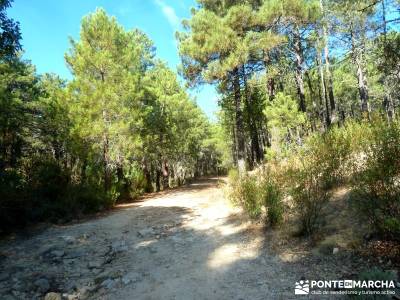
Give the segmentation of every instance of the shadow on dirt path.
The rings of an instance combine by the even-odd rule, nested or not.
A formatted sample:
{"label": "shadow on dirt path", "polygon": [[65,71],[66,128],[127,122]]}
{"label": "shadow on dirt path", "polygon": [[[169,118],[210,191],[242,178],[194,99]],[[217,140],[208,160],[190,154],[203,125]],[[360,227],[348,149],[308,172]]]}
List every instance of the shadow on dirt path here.
{"label": "shadow on dirt path", "polygon": [[0,294],[2,299],[41,299],[48,291],[59,293],[67,299],[294,299],[294,282],[305,275],[310,277],[315,266],[303,264],[301,259],[283,259],[270,253],[265,244],[265,234],[260,227],[243,219],[239,210],[233,207],[225,200],[221,186],[221,178],[204,178],[186,187],[165,191],[145,197],[141,202],[120,205],[116,210],[106,216],[67,226],[54,226],[32,237],[0,242],[0,248],[3,258],[0,263]]}

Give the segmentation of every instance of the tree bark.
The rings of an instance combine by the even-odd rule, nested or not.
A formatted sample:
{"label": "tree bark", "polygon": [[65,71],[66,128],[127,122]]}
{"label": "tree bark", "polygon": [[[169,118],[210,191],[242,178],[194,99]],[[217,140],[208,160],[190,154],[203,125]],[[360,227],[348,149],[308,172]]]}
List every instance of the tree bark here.
{"label": "tree bark", "polygon": [[169,188],[169,169],[168,162],[165,160],[163,160],[162,163],[162,179],[163,189],[165,189]]}
{"label": "tree bark", "polygon": [[156,168],[156,181],[155,179],[156,183],[156,190],[158,193],[161,189],[161,171],[158,165]]}
{"label": "tree bark", "polygon": [[108,192],[111,188],[111,174],[109,166],[110,162],[109,161],[109,142],[107,134],[104,134],[103,139],[103,160],[104,180],[104,188],[105,192]]}
{"label": "tree bark", "polygon": [[313,113],[312,119],[311,117],[312,123],[312,130],[315,131],[316,131],[317,128],[315,120],[319,119],[319,108],[318,101],[316,101],[316,98],[309,72],[305,72],[306,77],[308,86],[310,91],[310,96],[313,108],[312,115]]}
{"label": "tree bark", "polygon": [[238,169],[240,174],[244,174],[246,168],[245,165],[245,143],[244,136],[243,119],[243,115],[241,105],[241,95],[240,86],[239,71],[236,67],[233,72],[233,87],[234,91],[235,109],[235,114],[236,120],[235,120],[237,143],[237,157],[238,157],[237,161]]}
{"label": "tree bark", "polygon": [[305,94],[304,90],[303,69],[303,52],[301,42],[301,38],[299,30],[297,26],[296,25],[294,29],[293,42],[295,57],[295,61],[296,65],[295,76],[297,88],[297,90],[299,98],[299,107],[300,111],[305,112],[306,112]]}
{"label": "tree bark", "polygon": [[334,96],[333,87],[333,82],[330,67],[329,53],[328,42],[328,36],[326,20],[323,2],[323,0],[320,0],[320,5],[323,16],[323,33],[324,55],[325,62],[326,82],[326,86],[330,104],[330,117],[331,123],[336,123],[337,121],[337,109]]}
{"label": "tree bark", "polygon": [[320,51],[318,51],[317,56],[317,61],[319,72],[320,82],[320,86],[322,102],[325,104],[325,109],[323,114],[325,119],[325,127],[328,128],[331,126],[330,107],[328,98],[326,92],[326,88],[322,63],[322,59]]}
{"label": "tree bark", "polygon": [[362,117],[369,119],[369,95],[367,81],[366,74],[364,70],[364,63],[363,59],[364,53],[364,49],[361,48],[361,46],[357,46],[354,37],[353,30],[351,30],[350,35],[351,33],[352,49],[353,59],[356,66],[357,79],[358,83],[358,87],[360,99],[360,105]]}
{"label": "tree bark", "polygon": [[142,164],[142,169],[144,176],[146,180],[145,192],[152,192],[153,190],[151,175],[150,171],[148,167],[147,162],[145,159],[143,159]]}
{"label": "tree bark", "polygon": [[255,162],[258,163],[262,160],[262,154],[259,142],[258,135],[258,131],[256,121],[254,118],[254,113],[250,94],[247,82],[247,76],[245,72],[245,68],[243,66],[243,77],[245,92],[245,104],[247,109],[248,123],[250,129],[251,141],[251,148],[252,156],[251,154],[252,160],[251,164],[252,166]]}

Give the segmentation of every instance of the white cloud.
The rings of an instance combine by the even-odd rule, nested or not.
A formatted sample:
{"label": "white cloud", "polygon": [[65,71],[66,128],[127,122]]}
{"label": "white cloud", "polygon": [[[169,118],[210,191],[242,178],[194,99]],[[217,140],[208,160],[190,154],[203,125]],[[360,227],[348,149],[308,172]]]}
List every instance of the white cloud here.
{"label": "white cloud", "polygon": [[161,8],[164,15],[167,19],[171,26],[175,29],[176,29],[179,27],[180,23],[180,21],[173,7],[172,7],[168,5],[162,0],[155,0],[155,3]]}

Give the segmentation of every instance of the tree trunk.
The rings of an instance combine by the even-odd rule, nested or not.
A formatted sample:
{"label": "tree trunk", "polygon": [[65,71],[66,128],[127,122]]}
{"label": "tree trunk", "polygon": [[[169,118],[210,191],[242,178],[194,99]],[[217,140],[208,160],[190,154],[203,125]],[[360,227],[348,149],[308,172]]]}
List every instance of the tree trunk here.
{"label": "tree trunk", "polygon": [[158,193],[161,189],[161,170],[158,165],[156,168],[156,190]]}
{"label": "tree trunk", "polygon": [[168,189],[169,187],[169,169],[168,164],[166,160],[163,160],[162,163],[162,179],[163,189]]}
{"label": "tree trunk", "polygon": [[151,174],[147,165],[147,162],[144,158],[142,164],[142,169],[146,182],[145,188],[145,192],[147,192],[148,193],[153,191],[152,181],[151,178]]}
{"label": "tree trunk", "polygon": [[319,72],[320,82],[321,97],[323,102],[325,105],[324,118],[325,116],[325,127],[328,128],[331,126],[330,107],[326,92],[326,88],[322,64],[322,60],[320,51],[318,51],[317,56],[317,60]]}
{"label": "tree trunk", "polygon": [[[391,122],[395,116],[393,98],[392,100],[390,86],[388,83],[388,75],[386,71],[385,71],[383,76],[384,76],[383,82],[384,84],[385,95],[384,97],[383,104],[388,121]],[[382,16],[384,40],[384,44],[386,47],[387,43],[387,32],[386,11],[386,4],[385,0],[382,0]]]}
{"label": "tree trunk", "polygon": [[364,60],[363,62],[364,51],[361,46],[357,47],[354,37],[353,31],[351,30],[352,49],[353,59],[356,66],[357,72],[358,87],[360,99],[360,105],[362,117],[369,119],[369,95],[366,75],[364,69]]}
{"label": "tree trunk", "polygon": [[300,111],[305,112],[306,112],[305,94],[304,90],[303,69],[303,55],[301,41],[300,33],[298,27],[296,26],[294,30],[293,42],[295,57],[296,68],[295,75],[296,82],[298,95],[299,95],[299,105]]}
{"label": "tree trunk", "polygon": [[262,160],[262,156],[258,137],[258,133],[256,121],[254,117],[253,107],[251,101],[251,97],[248,86],[247,81],[247,77],[245,72],[245,68],[243,66],[243,78],[245,90],[245,104],[247,109],[248,123],[250,129],[251,141],[251,154],[252,160],[251,165],[253,166],[254,162],[258,163]]}
{"label": "tree trunk", "polygon": [[368,104],[369,99],[369,95],[367,83],[365,74],[363,68],[362,58],[358,55],[357,54],[356,60],[357,72],[357,76],[359,89],[361,110],[363,117],[365,117],[369,118],[369,102]]}
{"label": "tree trunk", "polygon": [[111,174],[109,166],[109,142],[107,134],[104,134],[103,139],[103,160],[104,180],[104,188],[105,192],[108,192],[111,188]]}
{"label": "tree trunk", "polygon": [[236,67],[233,72],[233,85],[234,93],[235,107],[236,125],[237,147],[237,155],[238,159],[237,161],[238,169],[240,174],[244,174],[246,168],[245,165],[245,143],[244,136],[243,119],[243,115],[241,105],[241,95],[240,88],[239,71]]}
{"label": "tree trunk", "polygon": [[232,142],[233,140],[232,147],[232,155],[234,162],[235,166],[237,166],[238,157],[237,155],[238,151],[237,146],[238,146],[237,139],[235,122],[233,119],[232,126]]}
{"label": "tree trunk", "polygon": [[[275,78],[271,77],[272,78],[268,78],[267,82],[267,86],[266,86],[269,97],[269,100],[273,100],[275,98],[276,90]],[[265,74],[267,77],[268,65],[270,63],[270,59],[268,54],[264,51],[264,62]]]}
{"label": "tree trunk", "polygon": [[387,118],[390,123],[393,119],[395,115],[394,110],[394,106],[393,101],[389,93],[386,93],[384,97],[384,101],[383,102],[384,108],[386,115]]}
{"label": "tree trunk", "polygon": [[313,88],[311,79],[308,71],[305,73],[308,85],[310,92],[310,96],[313,108],[312,112],[313,116],[310,118],[312,121],[312,130],[315,131],[317,130],[316,121],[319,117],[319,108],[318,101],[316,101],[316,98],[315,93]]}
{"label": "tree trunk", "polygon": [[323,35],[324,53],[325,65],[326,77],[326,81],[327,93],[329,98],[330,106],[330,117],[331,123],[336,123],[337,121],[337,110],[334,96],[333,87],[333,82],[330,67],[329,53],[328,42],[328,36],[327,27],[324,9],[323,0],[320,0],[320,5],[323,16]]}

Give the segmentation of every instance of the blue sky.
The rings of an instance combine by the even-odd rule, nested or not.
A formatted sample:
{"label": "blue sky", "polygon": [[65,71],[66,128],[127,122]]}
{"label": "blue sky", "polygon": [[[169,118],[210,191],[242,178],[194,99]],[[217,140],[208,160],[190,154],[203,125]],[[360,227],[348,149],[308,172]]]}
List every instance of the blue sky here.
{"label": "blue sky", "polygon": [[[164,60],[175,70],[179,60],[174,34],[179,29],[181,19],[190,17],[190,8],[195,6],[195,0],[14,0],[13,6],[8,12],[9,16],[20,22],[23,48],[25,52],[24,57],[32,61],[39,73],[49,72],[56,73],[66,79],[71,79],[71,75],[64,61],[64,54],[69,47],[69,37],[79,39],[80,22],[82,17],[93,11],[98,7],[102,7],[111,15],[115,16],[119,23],[123,25],[126,29],[139,28],[145,32],[153,41],[157,49],[157,56]],[[212,86],[203,87],[189,92],[197,98],[197,102],[210,118],[214,119],[214,113],[217,109],[217,94]]]}

